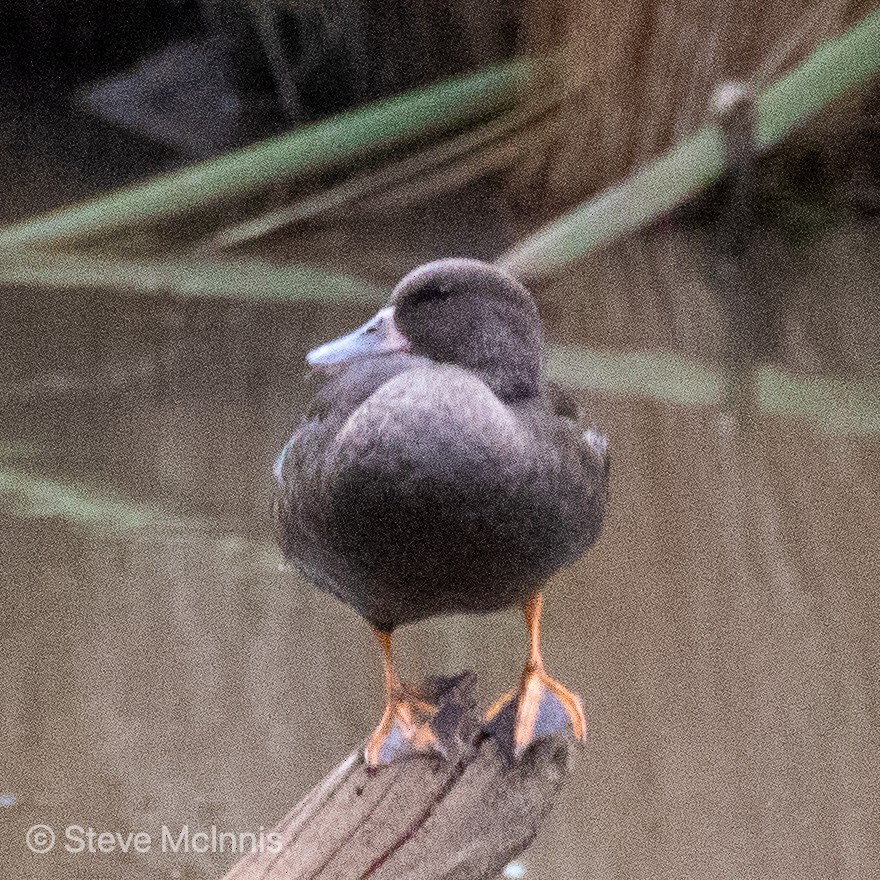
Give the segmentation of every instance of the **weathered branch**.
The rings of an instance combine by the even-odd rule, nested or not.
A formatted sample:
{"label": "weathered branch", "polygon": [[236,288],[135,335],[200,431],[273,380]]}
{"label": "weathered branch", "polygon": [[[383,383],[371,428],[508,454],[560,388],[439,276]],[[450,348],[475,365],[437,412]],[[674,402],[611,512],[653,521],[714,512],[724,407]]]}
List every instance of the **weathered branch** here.
{"label": "weathered branch", "polygon": [[509,704],[493,721],[490,729],[484,729],[473,697],[475,678],[471,672],[453,678],[432,680],[425,688],[426,695],[440,706],[434,726],[450,758],[410,754],[377,771],[365,767],[359,752],[352,754],[324,779],[274,828],[281,841],[280,852],[257,852],[243,857],[224,880],[330,880],[392,880],[481,880],[495,876],[507,862],[528,846],[556,799],[563,779],[569,774],[573,748],[557,704],[545,699],[537,727],[543,735],[518,762],[510,757],[513,705]]}

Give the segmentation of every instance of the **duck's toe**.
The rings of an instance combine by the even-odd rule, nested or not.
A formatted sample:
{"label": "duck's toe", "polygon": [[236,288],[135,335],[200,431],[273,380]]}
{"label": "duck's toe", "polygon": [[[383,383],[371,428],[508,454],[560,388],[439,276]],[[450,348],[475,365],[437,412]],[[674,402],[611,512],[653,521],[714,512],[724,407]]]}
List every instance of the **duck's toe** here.
{"label": "duck's toe", "polygon": [[561,732],[569,724],[576,739],[583,741],[586,735],[586,721],[581,698],[557,680],[548,675],[542,666],[534,667],[526,666],[519,689],[513,689],[499,698],[486,713],[487,721],[493,721],[511,702],[516,701],[516,708],[513,733],[513,750],[516,757],[520,757],[532,742],[541,737]]}
{"label": "duck's toe", "polygon": [[402,685],[389,696],[383,716],[367,742],[364,752],[364,760],[368,766],[375,767],[388,763],[408,752],[435,752],[443,756],[444,752],[431,725],[431,720],[437,711],[437,707],[425,701],[414,690]]}

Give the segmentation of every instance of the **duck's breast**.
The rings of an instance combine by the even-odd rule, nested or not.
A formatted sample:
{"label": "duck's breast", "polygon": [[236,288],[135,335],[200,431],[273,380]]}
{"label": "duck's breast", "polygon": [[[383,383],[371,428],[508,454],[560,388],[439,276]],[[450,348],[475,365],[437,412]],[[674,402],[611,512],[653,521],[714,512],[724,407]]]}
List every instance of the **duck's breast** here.
{"label": "duck's breast", "polygon": [[556,566],[564,552],[550,473],[559,468],[553,450],[515,410],[507,406],[475,375],[453,366],[421,366],[390,380],[353,411],[326,449],[321,477],[322,496],[328,500],[328,535],[334,549],[368,577],[353,586],[361,595],[347,597],[366,616],[395,624],[443,612],[498,609],[522,597]]}
{"label": "duck's breast", "polygon": [[442,482],[457,481],[468,475],[472,478],[497,479],[503,470],[521,469],[531,452],[529,438],[515,412],[502,403],[484,382],[470,372],[451,365],[433,365],[416,367],[386,382],[351,413],[328,448],[329,479],[338,479],[341,471],[348,468],[372,469],[384,474],[392,466],[401,477],[410,467],[423,478]]}

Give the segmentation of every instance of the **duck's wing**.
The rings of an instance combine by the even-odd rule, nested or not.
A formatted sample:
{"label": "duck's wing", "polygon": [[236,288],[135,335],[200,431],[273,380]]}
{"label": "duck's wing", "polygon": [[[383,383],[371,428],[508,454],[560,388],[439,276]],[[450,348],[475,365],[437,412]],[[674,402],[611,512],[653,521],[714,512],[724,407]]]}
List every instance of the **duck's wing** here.
{"label": "duck's wing", "polygon": [[548,407],[553,413],[560,428],[570,438],[567,446],[572,453],[564,470],[563,485],[559,490],[568,497],[571,511],[570,520],[573,526],[571,558],[575,558],[595,543],[601,532],[608,495],[611,461],[608,438],[586,422],[580,404],[574,396],[553,382],[547,382],[545,394]]}
{"label": "duck's wing", "polygon": [[553,381],[545,381],[545,393],[550,408],[555,415],[570,419],[575,422],[579,422],[581,418],[581,408],[576,398],[570,393]]}

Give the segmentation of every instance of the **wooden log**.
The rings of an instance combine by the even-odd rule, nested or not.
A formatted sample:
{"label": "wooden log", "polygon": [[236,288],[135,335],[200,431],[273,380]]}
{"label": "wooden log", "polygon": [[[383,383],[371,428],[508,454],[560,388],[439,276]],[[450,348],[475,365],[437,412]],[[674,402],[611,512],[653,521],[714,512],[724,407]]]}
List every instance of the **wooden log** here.
{"label": "wooden log", "polygon": [[365,766],[360,750],[349,756],[320,783],[276,826],[274,845],[244,856],[226,876],[224,880],[364,880],[483,880],[497,876],[504,866],[531,843],[571,770],[574,745],[561,709],[554,698],[544,698],[538,722],[538,738],[519,761],[512,759],[513,704],[509,704],[486,726],[474,700],[475,675],[466,672],[454,677],[431,679],[422,690],[439,708],[434,725],[447,756],[400,753],[392,763],[374,770]]}

